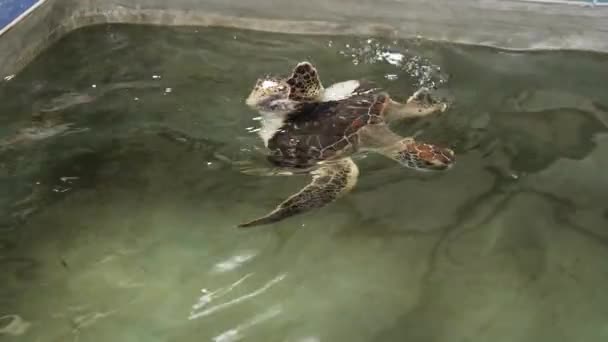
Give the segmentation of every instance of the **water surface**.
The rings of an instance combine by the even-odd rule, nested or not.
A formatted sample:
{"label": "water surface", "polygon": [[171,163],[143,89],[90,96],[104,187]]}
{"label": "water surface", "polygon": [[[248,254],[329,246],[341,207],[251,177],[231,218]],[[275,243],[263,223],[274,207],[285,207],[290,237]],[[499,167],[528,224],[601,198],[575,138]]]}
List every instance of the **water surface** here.
{"label": "water surface", "polygon": [[[604,342],[608,337],[608,177],[608,88],[608,56],[568,52],[518,53],[416,41],[294,36],[207,28],[165,28],[138,26],[95,26],[71,33],[14,78],[0,82],[0,338],[9,341],[383,341]],[[453,146],[458,164],[446,174],[419,174],[375,154],[357,160],[361,173],[356,190],[326,208],[265,227],[238,231],[236,224],[263,214],[309,181],[306,177],[256,177],[244,175],[213,156],[218,153],[236,159],[263,162],[258,150],[262,145],[254,131],[258,123],[243,102],[256,78],[265,73],[287,73],[297,62],[307,59],[316,64],[325,85],[355,77],[375,80],[401,101],[421,86],[437,86],[440,93],[453,101],[452,109],[440,116],[394,126],[401,135],[418,134],[420,140]],[[189,146],[174,143],[156,134],[164,126],[203,139]]]}

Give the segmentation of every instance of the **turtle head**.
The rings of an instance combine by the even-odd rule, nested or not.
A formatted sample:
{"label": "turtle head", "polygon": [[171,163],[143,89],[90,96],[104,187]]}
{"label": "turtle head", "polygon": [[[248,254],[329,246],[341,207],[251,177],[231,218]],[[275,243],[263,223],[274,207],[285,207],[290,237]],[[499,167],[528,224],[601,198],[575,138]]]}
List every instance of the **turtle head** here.
{"label": "turtle head", "polygon": [[276,76],[269,75],[258,79],[255,85],[246,100],[246,104],[253,109],[265,113],[286,113],[293,110],[295,102],[289,99],[290,87],[287,82],[287,78]]}

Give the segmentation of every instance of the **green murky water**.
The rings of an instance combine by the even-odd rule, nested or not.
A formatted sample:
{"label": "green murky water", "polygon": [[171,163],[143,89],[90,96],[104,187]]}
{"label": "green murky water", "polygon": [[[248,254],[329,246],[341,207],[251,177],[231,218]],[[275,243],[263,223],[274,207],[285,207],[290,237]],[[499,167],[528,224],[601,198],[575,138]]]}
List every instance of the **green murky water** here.
{"label": "green murky water", "polygon": [[[608,337],[608,178],[608,56],[557,52],[527,54],[423,42],[292,36],[216,29],[97,26],[72,33],[14,78],[0,83],[0,335],[2,341],[294,341],[536,342],[605,341]],[[256,77],[267,72],[285,72],[304,58],[317,64],[325,85],[355,77],[376,80],[402,101],[421,85],[438,85],[440,92],[455,102],[445,115],[394,128],[402,134],[419,134],[425,141],[452,145],[458,156],[457,165],[445,174],[419,174],[374,154],[358,161],[361,172],[358,187],[348,196],[323,209],[259,229],[237,230],[235,224],[262,214],[307,182],[306,177],[254,177],[241,174],[212,156],[214,150],[235,159],[258,159],[255,115],[242,103]],[[168,141],[155,133],[160,126],[175,129],[206,141],[188,147]],[[23,130],[37,124],[39,130]]]}

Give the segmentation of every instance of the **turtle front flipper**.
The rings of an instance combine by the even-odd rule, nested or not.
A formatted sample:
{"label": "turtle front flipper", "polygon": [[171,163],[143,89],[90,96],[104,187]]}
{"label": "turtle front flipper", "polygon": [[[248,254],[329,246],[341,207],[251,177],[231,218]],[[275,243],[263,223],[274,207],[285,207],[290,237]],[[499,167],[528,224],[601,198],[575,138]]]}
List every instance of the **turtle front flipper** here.
{"label": "turtle front flipper", "polygon": [[450,149],[416,141],[411,138],[405,138],[390,146],[377,150],[382,154],[398,162],[403,166],[422,171],[439,171],[448,169],[454,164],[455,160],[454,152]]}
{"label": "turtle front flipper", "polygon": [[289,99],[295,101],[318,101],[321,97],[323,89],[317,70],[310,62],[300,62],[294,69],[291,77],[287,81],[287,83],[290,88],[289,95]]}
{"label": "turtle front flipper", "polygon": [[407,103],[401,103],[391,100],[386,112],[385,117],[388,121],[394,121],[406,119],[423,117],[432,114],[444,112],[448,109],[448,105],[447,101],[437,99],[431,94],[429,90],[425,88],[421,88],[408,98]]}
{"label": "turtle front flipper", "polygon": [[281,167],[270,167],[260,166],[254,162],[248,161],[243,161],[241,162],[236,162],[232,163],[237,167],[237,169],[240,173],[251,176],[285,176],[304,175],[308,174],[306,170],[289,169]]}
{"label": "turtle front flipper", "polygon": [[320,208],[332,202],[352,189],[356,184],[359,172],[357,166],[350,157],[336,161],[323,163],[321,167],[312,172],[313,178],[312,182],[297,193],[293,195],[279,205],[272,212],[265,216],[246,223],[240,224],[239,227],[250,227],[274,223],[284,219],[313,209]]}
{"label": "turtle front flipper", "polygon": [[157,135],[165,139],[178,144],[185,146],[188,150],[199,151],[213,151],[219,149],[223,144],[204,138],[197,138],[186,134],[180,131],[176,130],[166,127],[162,127],[157,131]]}

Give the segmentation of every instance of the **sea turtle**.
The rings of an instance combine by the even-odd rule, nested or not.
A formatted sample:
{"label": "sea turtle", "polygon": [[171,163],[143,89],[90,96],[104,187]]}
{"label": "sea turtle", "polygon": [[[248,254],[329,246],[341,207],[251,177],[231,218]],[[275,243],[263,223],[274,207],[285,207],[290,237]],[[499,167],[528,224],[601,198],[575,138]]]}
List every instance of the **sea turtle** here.
{"label": "sea turtle", "polygon": [[398,162],[404,166],[418,170],[446,170],[455,162],[455,156],[451,149],[419,142],[412,137],[403,137],[390,130],[387,124],[392,121],[422,116],[447,110],[447,104],[433,99],[427,90],[417,91],[404,103],[395,102],[386,92],[364,80],[351,80],[337,83],[324,90],[315,66],[305,60],[297,64],[290,77],[266,76],[258,79],[253,89],[246,100],[246,104],[261,115],[261,127],[258,132],[269,152],[267,159],[279,170],[273,174],[289,175],[299,173],[312,174],[312,182],[280,204],[269,214],[238,226],[249,227],[273,223],[309,210],[322,207],[350,191],[356,184],[359,172],[351,157],[355,153],[369,151],[379,153]]}

